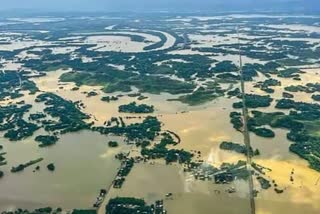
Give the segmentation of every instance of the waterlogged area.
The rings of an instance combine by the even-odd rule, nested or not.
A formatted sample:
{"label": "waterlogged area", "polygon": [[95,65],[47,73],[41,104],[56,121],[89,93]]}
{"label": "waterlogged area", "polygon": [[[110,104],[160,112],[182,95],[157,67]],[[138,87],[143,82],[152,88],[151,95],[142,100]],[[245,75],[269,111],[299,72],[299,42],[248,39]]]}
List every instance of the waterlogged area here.
{"label": "waterlogged area", "polygon": [[[112,206],[132,209],[134,200],[142,200],[144,209],[156,208],[167,213],[250,213],[249,175],[253,178],[253,194],[257,213],[302,213],[311,214],[320,212],[320,158],[319,154],[320,126],[320,71],[319,67],[320,37],[317,24],[320,20],[318,16],[296,16],[256,14],[248,15],[241,14],[184,16],[156,14],[145,18],[128,16],[78,17],[54,17],[4,18],[0,20],[0,36],[0,211],[11,211],[20,208],[31,210],[48,206],[68,211],[75,209],[92,210],[99,213],[109,213]],[[249,110],[248,128],[250,133],[251,147],[249,151],[243,140],[243,124],[239,69],[239,46],[240,42],[246,91],[246,104]],[[251,172],[247,171],[246,154],[252,158]]]}
{"label": "waterlogged area", "polygon": [[[7,154],[6,159],[12,166],[41,157],[45,160],[39,163],[40,170],[35,170],[35,167],[26,168],[23,172],[11,175],[9,166],[1,168],[8,175],[1,179],[0,205],[2,210],[10,210],[22,207],[29,209],[44,206],[63,207],[67,209],[71,209],[75,207],[84,208],[90,207],[100,188],[102,188],[111,184],[120,164],[113,158],[117,152],[127,149],[124,145],[116,149],[110,149],[106,143],[110,140],[115,138],[107,138],[99,134],[86,131],[77,133],[64,135],[54,147],[45,149],[38,147],[37,143],[31,139],[16,143],[9,142],[2,138],[0,142],[5,146]],[[55,163],[56,169],[54,173],[47,170],[46,165],[52,162]]]}

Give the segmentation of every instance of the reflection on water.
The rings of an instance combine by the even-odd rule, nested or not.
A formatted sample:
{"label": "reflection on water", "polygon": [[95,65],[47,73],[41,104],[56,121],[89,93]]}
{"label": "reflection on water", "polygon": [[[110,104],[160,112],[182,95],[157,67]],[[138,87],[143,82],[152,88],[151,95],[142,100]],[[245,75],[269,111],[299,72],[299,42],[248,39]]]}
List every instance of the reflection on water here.
{"label": "reflection on water", "polygon": [[[82,207],[90,207],[99,189],[108,186],[112,181],[119,163],[113,159],[115,153],[123,150],[124,146],[116,149],[109,149],[106,143],[109,138],[87,131],[62,136],[58,144],[48,149],[41,149],[30,139],[20,142],[14,143],[3,140],[9,163],[5,171],[7,175],[2,180],[0,184],[0,208],[6,208],[13,204],[26,208],[38,207],[42,205],[58,205],[65,208]],[[123,188],[119,190],[112,189],[108,197],[125,196],[132,196],[144,198],[148,202],[164,198],[167,193],[174,193],[172,198],[165,200],[165,205],[169,213],[249,213],[249,202],[247,198],[248,186],[246,182],[238,181],[230,185],[237,188],[237,193],[230,194],[225,192],[229,185],[216,185],[211,182],[196,181],[190,176],[182,172],[178,166],[174,165],[166,166],[157,162],[157,165],[141,164],[136,164],[127,178]],[[178,102],[167,102],[168,97],[173,99],[174,95],[164,94],[158,95],[144,94],[149,99],[141,101],[155,106],[156,110],[155,114],[163,123],[163,130],[171,130],[178,134],[182,141],[176,148],[200,151],[202,159],[213,165],[218,166],[224,162],[235,162],[246,157],[235,153],[219,150],[219,144],[223,141],[231,141],[243,144],[243,137],[241,133],[234,130],[230,122],[229,114],[233,111],[232,103],[238,100],[224,97],[219,98],[204,105],[192,107]],[[260,156],[255,157],[253,161],[261,165],[273,169],[265,175],[271,180],[275,180],[280,187],[285,189],[284,193],[278,194],[271,188],[267,190],[262,190],[259,184],[255,182],[255,189],[260,191],[256,200],[258,213],[320,213],[320,207],[318,203],[320,199],[319,187],[315,184],[320,174],[308,168],[306,161],[289,152],[288,148],[291,143],[286,138],[287,130],[281,129],[274,129],[276,135],[275,139],[267,139],[251,134],[253,149],[258,148],[261,152]],[[86,107],[83,111],[91,115],[93,120],[98,126],[113,116],[129,116],[118,112],[118,106],[136,100],[136,98],[125,96],[114,102],[107,103],[100,100],[105,94],[99,91],[100,87],[82,86],[79,91],[70,91],[74,84],[69,83],[63,84],[63,88],[59,88],[58,78],[64,71],[50,72],[47,77],[40,78],[35,80],[40,90],[54,92],[67,99],[74,101],[81,100]],[[32,167],[27,169],[21,174],[8,174],[9,167],[39,157],[44,157],[40,172],[32,173]],[[275,88],[275,93],[271,96],[277,99],[281,98],[285,86],[317,81],[314,77],[319,70],[301,75],[302,81],[297,82],[281,79],[282,86]],[[55,173],[49,173],[45,167],[48,162],[55,162],[57,169]],[[309,101],[310,94],[297,94],[297,99],[303,101]],[[88,98],[83,92],[87,92],[96,90],[100,95]],[[254,93],[265,94],[258,89],[248,85],[248,90]],[[295,168],[295,182],[290,182],[290,172]],[[275,111],[273,102],[271,107],[258,109],[262,111]],[[27,96],[26,103],[32,103],[34,98]],[[33,112],[43,107],[35,106]],[[259,80],[265,79],[260,76]],[[108,94],[115,95],[120,93]]]}
{"label": "reflection on water", "polygon": [[[231,213],[249,213],[248,188],[246,181],[237,181],[229,185],[218,185],[208,181],[199,181],[194,179],[181,171],[180,166],[172,165],[167,166],[159,164],[152,165],[148,164],[136,164],[129,176],[127,181],[121,190],[113,190],[108,197],[124,196],[139,197],[143,198],[148,202],[153,202],[157,200],[165,198],[164,202],[168,213],[185,213],[189,214],[202,213],[220,213],[224,214]],[[232,194],[226,193],[226,190],[231,187],[235,187],[238,191]],[[164,197],[168,193],[172,193],[171,197]]]}
{"label": "reflection on water", "polygon": [[[91,207],[100,189],[110,185],[116,173],[120,163],[113,158],[115,154],[124,149],[123,145],[117,148],[109,148],[107,144],[108,140],[122,140],[110,137],[106,137],[99,134],[87,131],[83,131],[78,133],[66,134],[62,136],[56,145],[48,148],[38,148],[37,143],[30,139],[14,143],[1,139],[6,151],[8,164],[4,169],[5,175],[0,183],[0,210],[17,207],[30,208],[36,208],[42,205],[50,205],[55,207],[72,208],[76,207],[83,208]],[[35,165],[25,169],[23,172],[14,174],[9,172],[11,167],[40,157],[44,157],[44,161],[39,163],[40,171],[33,172]],[[55,164],[56,168],[55,172],[49,172],[45,166],[51,162]]]}

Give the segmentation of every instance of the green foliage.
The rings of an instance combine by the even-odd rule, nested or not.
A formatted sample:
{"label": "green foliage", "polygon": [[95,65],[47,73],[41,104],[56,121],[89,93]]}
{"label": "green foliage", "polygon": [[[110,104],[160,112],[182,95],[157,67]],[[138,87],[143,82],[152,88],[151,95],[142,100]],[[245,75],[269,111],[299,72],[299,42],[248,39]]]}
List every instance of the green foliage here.
{"label": "green foliage", "polygon": [[150,45],[143,48],[143,50],[148,51],[160,48],[166,43],[167,39],[167,37],[162,33],[161,32],[149,31],[148,33],[152,35],[154,35],[160,38],[160,41],[156,43]]}
{"label": "green foliage", "polygon": [[154,111],[154,106],[150,106],[145,104],[136,105],[138,104],[136,102],[132,102],[126,105],[120,105],[119,108],[119,112],[126,113],[153,113]]}
{"label": "green foliage", "polygon": [[257,179],[262,189],[269,189],[271,186],[270,181],[269,181],[261,176],[257,176]]}
{"label": "green foliage", "polygon": [[127,92],[131,91],[131,86],[137,87],[141,92],[145,92],[157,94],[161,92],[167,92],[172,94],[189,93],[196,87],[192,84],[171,79],[165,77],[151,76],[140,75],[138,76],[135,74],[123,71],[119,72],[119,71],[108,70],[103,72],[72,72],[64,74],[60,77],[61,81],[68,82],[74,82],[79,85],[97,85],[104,86],[103,91],[107,93],[111,93],[119,91],[123,92]]}
{"label": "green foliage", "polygon": [[208,88],[200,87],[191,94],[184,95],[179,97],[176,99],[169,99],[169,101],[180,101],[183,103],[184,103],[188,104],[192,106],[196,105],[200,105],[213,100],[219,97],[224,95],[224,90],[222,90],[219,86],[215,86],[215,88]]}
{"label": "green foliage", "polygon": [[141,152],[142,155],[153,159],[157,159],[164,158],[166,161],[166,163],[177,162],[182,163],[186,163],[190,162],[193,155],[189,152],[183,150],[171,149],[165,148],[169,145],[175,145],[177,144],[171,136],[170,134],[166,133],[164,133],[160,143],[154,145],[154,147],[149,149],[145,148],[142,149]]}
{"label": "green foliage", "polygon": [[320,94],[316,95],[312,95],[312,99],[315,101],[320,101]]}
{"label": "green foliage", "polygon": [[18,166],[14,167],[11,168],[11,172],[14,173],[22,171],[26,168],[30,166],[38,163],[44,160],[42,159],[44,158],[39,158],[35,160],[32,160],[24,164],[19,164]]}
{"label": "green foliage", "polygon": [[29,120],[37,120],[42,119],[46,117],[46,115],[40,112],[38,113],[30,114],[29,116]]}
{"label": "green foliage", "polygon": [[271,138],[275,137],[275,133],[271,130],[266,128],[251,128],[250,131],[254,132],[256,135],[267,138]]}
{"label": "green foliage", "polygon": [[112,148],[117,147],[118,147],[118,142],[114,141],[109,141],[108,144],[109,147],[114,147]]}
{"label": "green foliage", "polygon": [[0,72],[0,100],[2,100],[7,97],[11,98],[12,99],[18,98],[23,96],[24,95],[21,93],[19,92],[24,91],[29,91],[30,94],[34,94],[40,90],[36,87],[35,83],[29,80],[25,77],[23,72],[9,71],[3,71],[5,72]]}
{"label": "green foliage", "polygon": [[116,101],[120,98],[113,96],[105,96],[101,98],[101,101],[108,102],[109,103],[111,101]]}
{"label": "green foliage", "polygon": [[[240,154],[247,155],[247,149],[245,145],[241,145],[236,143],[231,142],[227,142],[225,141],[220,144],[220,149],[229,151],[233,151]],[[249,156],[258,155],[260,154],[259,150],[255,150],[255,152],[254,153],[252,148],[250,148],[249,154],[251,155]]]}
{"label": "green foliage", "polygon": [[36,137],[35,140],[35,141],[40,142],[39,147],[45,147],[50,146],[55,144],[59,139],[57,136],[44,135],[40,135]]}
{"label": "green foliage", "polygon": [[128,197],[117,197],[109,200],[108,204],[106,206],[106,214],[111,214],[115,213],[120,214],[139,214],[137,213],[151,214],[153,213],[150,206],[146,205],[145,201],[141,199],[132,198]]}
{"label": "green foliage", "polygon": [[44,102],[47,107],[43,111],[47,113],[53,117],[58,119],[58,121],[41,121],[46,131],[60,131],[60,133],[75,132],[84,129],[89,128],[89,125],[82,120],[89,119],[89,116],[81,112],[76,106],[73,102],[65,100],[57,95],[50,93],[44,93],[37,96],[36,102]]}
{"label": "green foliage", "polygon": [[143,123],[134,123],[127,126],[125,126],[122,122],[121,126],[116,117],[117,122],[115,126],[109,127],[92,127],[92,130],[100,132],[102,134],[114,134],[119,136],[122,135],[128,138],[128,140],[134,141],[135,139],[136,141],[143,140],[154,140],[154,139],[159,133],[161,129],[161,124],[156,117],[148,116],[141,122]]}
{"label": "green foliage", "polygon": [[301,72],[299,69],[295,68],[290,68],[283,70],[277,75],[280,77],[286,78],[299,77],[299,73]]}
{"label": "green foliage", "polygon": [[52,163],[51,163],[47,165],[47,169],[50,171],[55,171],[55,165]]}
{"label": "green foliage", "polygon": [[223,62],[218,62],[213,69],[212,69],[214,73],[218,73],[233,72],[237,72],[239,70],[237,66],[232,63],[232,61],[221,61]]}
{"label": "green foliage", "polygon": [[262,82],[259,82],[254,85],[254,87],[261,88],[259,89],[268,93],[274,93],[274,89],[270,88],[272,86],[281,86],[281,82],[275,79],[269,78]]}
{"label": "green foliage", "polygon": [[239,131],[242,129],[244,124],[243,124],[241,116],[241,113],[235,112],[231,112],[230,115],[229,115],[231,119],[230,118],[230,122],[233,124],[233,128],[234,128]]}
{"label": "green foliage", "polygon": [[270,113],[265,113],[254,111],[252,119],[251,117],[248,124],[251,129],[255,129],[256,126],[269,125],[272,127],[281,128],[285,128],[290,130],[287,136],[288,139],[294,142],[289,148],[291,152],[292,152],[307,160],[309,163],[311,168],[320,171],[320,161],[319,163],[320,155],[320,149],[319,145],[320,135],[317,133],[320,133],[320,105],[301,102],[296,102],[292,100],[288,99],[281,99],[276,103],[276,108],[283,109],[293,109],[297,111],[290,111],[289,115],[280,112]]}
{"label": "green foliage", "polygon": [[[263,96],[264,95],[248,94],[247,94],[246,96],[245,94],[245,98],[246,106],[249,108],[253,108],[266,107],[270,106],[270,105],[273,100],[274,99],[267,95]],[[238,102],[233,104],[233,108],[242,108],[243,104],[242,105],[242,101]]]}
{"label": "green foliage", "polygon": [[[16,105],[10,105],[6,106],[0,106],[0,131],[7,131],[4,135],[5,138],[7,138],[12,141],[15,141],[23,139],[33,135],[33,134],[39,127],[35,124],[27,122],[23,119],[23,115],[33,106],[29,105],[24,105],[20,107]],[[10,119],[10,123],[4,121],[9,121]]]}

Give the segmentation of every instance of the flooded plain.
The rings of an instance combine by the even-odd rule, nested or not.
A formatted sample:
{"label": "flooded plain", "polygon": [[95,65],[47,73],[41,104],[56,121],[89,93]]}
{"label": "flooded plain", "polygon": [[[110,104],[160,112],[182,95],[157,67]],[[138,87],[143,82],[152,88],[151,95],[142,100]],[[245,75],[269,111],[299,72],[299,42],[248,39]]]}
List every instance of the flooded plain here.
{"label": "flooded plain", "polygon": [[[44,160],[38,164],[41,170],[35,170],[35,166],[27,167],[23,172],[11,173],[9,165],[2,168],[7,175],[2,180],[0,184],[0,210],[11,210],[22,207],[28,209],[32,209],[43,206],[62,207],[66,209],[71,209],[75,207],[83,208],[87,208],[92,206],[101,188],[105,188],[112,183],[120,164],[114,157],[119,151],[124,151],[128,148],[124,145],[117,148],[110,149],[107,143],[111,140],[116,140],[121,142],[121,139],[113,137],[106,137],[99,134],[87,131],[63,135],[59,140],[55,146],[47,148],[40,148],[32,138],[21,142],[13,143],[1,138],[1,141],[7,153],[6,158],[11,167],[39,158],[44,158]],[[56,167],[55,173],[48,171],[46,167],[48,163],[54,163]]]}
{"label": "flooded plain", "polygon": [[[243,143],[243,136],[232,127],[229,120],[229,114],[233,111],[232,104],[235,100],[226,97],[222,97],[204,105],[192,107],[178,102],[166,101],[171,94],[154,95],[145,93],[148,99],[140,102],[154,105],[156,110],[155,114],[163,123],[163,129],[173,131],[181,137],[181,144],[177,145],[177,148],[200,151],[202,159],[215,166],[219,166],[224,162],[235,163],[239,160],[245,160],[245,157],[236,153],[220,150],[219,146],[222,141],[229,141]],[[298,213],[306,209],[312,213],[320,210],[317,202],[320,195],[316,182],[319,177],[319,173],[308,168],[307,162],[301,159],[294,154],[289,152],[290,141],[286,139],[287,129],[273,129],[277,138],[271,139],[264,138],[251,134],[252,147],[261,151],[261,155],[254,158],[255,162],[265,167],[273,169],[265,175],[275,181],[281,187],[286,188],[285,193],[278,195],[273,189],[261,191],[256,199],[258,213],[273,213],[277,210],[282,210],[286,213],[291,212]],[[205,210],[217,208],[209,199],[223,201],[227,204],[237,204],[244,209],[248,209],[248,197],[231,197],[222,193],[219,197],[214,193],[214,189],[226,190],[226,186],[217,186],[212,183],[202,188],[207,191],[212,188],[211,192],[200,192],[198,186],[204,185],[194,181],[196,188],[190,192],[183,187],[188,179],[181,175],[181,170],[177,167],[171,167],[148,165],[139,165],[130,175],[122,191],[116,191],[109,195],[114,196],[127,195],[141,197],[151,201],[162,197],[169,192],[175,192],[173,199],[165,201],[169,211],[178,212],[194,213],[198,206],[188,207],[177,204],[190,200],[197,204],[199,199],[199,206]],[[84,112],[91,114],[97,124],[101,124],[113,116],[122,116],[126,115],[117,111],[118,106],[135,100],[135,98],[124,96],[118,101],[107,103],[100,100],[103,94],[99,89],[87,86],[81,86],[79,91],[70,91],[74,84],[63,84],[64,89],[59,89],[58,77],[65,71],[51,72],[47,77],[43,77],[35,80],[41,90],[54,92],[67,99],[75,101],[80,100],[86,105]],[[313,69],[302,75],[302,81],[311,82],[318,81],[314,77],[318,75],[318,70]],[[281,79],[283,85],[275,88],[275,99],[281,98],[283,87],[297,83]],[[96,89],[100,95],[93,97],[87,97],[83,92]],[[223,204],[221,208],[221,213],[236,213],[236,209],[232,211]],[[295,183],[290,182],[291,169],[295,169]],[[157,181],[157,185],[150,183],[150,187],[145,185],[147,180]],[[169,175],[173,178],[161,179],[163,175]],[[256,189],[260,190],[259,184],[255,183]],[[159,190],[155,189],[155,185],[159,187]],[[162,172],[158,177],[153,177]],[[274,111],[272,105],[270,111]],[[295,206],[289,206],[292,202]],[[242,185],[244,189],[247,185]]]}
{"label": "flooded plain", "polygon": [[[21,208],[33,209],[46,206],[59,207],[69,210],[73,208],[91,208],[100,189],[110,187],[121,164],[114,156],[120,152],[138,152],[126,145],[122,137],[104,136],[89,130],[62,135],[56,145],[46,148],[40,148],[32,136],[16,143],[0,137],[9,164],[1,167],[5,174],[0,183],[0,211]],[[181,138],[181,143],[174,148],[198,152],[202,161],[206,164],[218,167],[225,163],[236,163],[240,160],[245,160],[245,155],[220,149],[221,142],[228,141],[243,144],[243,134],[235,130],[230,122],[230,112],[238,111],[231,106],[240,99],[223,96],[202,105],[192,106],[176,101],[167,101],[180,96],[166,93],[155,94],[143,93],[146,99],[140,100],[130,94],[138,92],[137,87],[127,93],[117,92],[107,94],[101,91],[102,87],[82,85],[78,90],[73,90],[76,84],[60,82],[60,76],[72,69],[58,70],[47,72],[45,76],[29,79],[34,82],[41,92],[52,92],[67,100],[83,103],[82,111],[91,117],[86,122],[94,122],[94,126],[100,126],[113,117],[134,117],[126,120],[127,124],[139,121],[147,115],[156,116],[162,123],[162,130],[169,130],[175,133]],[[156,200],[164,199],[164,205],[169,213],[184,213],[188,214],[201,213],[249,213],[248,182],[238,179],[227,185],[219,185],[211,181],[196,180],[192,174],[183,171],[183,167],[177,164],[167,165],[162,161],[135,164],[121,189],[110,188],[107,199],[119,196],[143,198],[147,203],[152,203]],[[259,193],[255,199],[258,214],[288,213],[297,214],[304,213],[308,214],[320,213],[320,173],[309,168],[307,162],[289,151],[289,147],[292,143],[287,138],[288,129],[273,129],[276,138],[264,138],[251,133],[251,146],[262,153],[252,159],[256,163],[271,170],[263,176],[275,182],[280,188],[286,190],[281,194],[276,193],[273,187],[265,191],[255,179],[254,186]],[[104,51],[135,53],[144,52],[144,47],[161,41],[159,37],[146,33],[127,31],[114,31],[114,35],[118,33],[145,37],[148,42],[134,42],[127,36],[71,34],[58,40],[64,42],[70,41],[80,46],[84,44],[97,45],[89,51],[106,52]],[[167,55],[176,56],[202,55],[218,61],[229,60],[236,64],[240,62],[237,54],[214,54],[210,52],[195,50],[197,48],[210,48],[216,46],[237,43],[236,34],[216,35],[205,35],[193,33],[188,34],[191,44],[189,49],[176,49],[168,51]],[[170,23],[182,22],[195,29],[204,29],[202,33],[218,32],[223,33],[229,30],[211,28],[222,24],[213,24],[208,22],[223,20],[266,18],[278,19],[284,16],[258,15],[249,15],[209,16],[177,17],[165,20]],[[286,87],[293,85],[304,85],[308,83],[319,83],[320,68],[309,69],[303,66],[300,81],[278,77],[272,74],[268,77],[281,81],[281,86],[271,87],[275,90],[272,95],[273,101],[270,107],[258,109],[265,112],[281,111],[275,108],[276,100],[281,99]],[[33,50],[47,49],[51,42],[26,39],[10,39],[10,33],[7,39],[11,43],[0,46],[1,51],[12,51],[36,46]],[[156,112],[149,114],[141,114],[141,119],[135,114],[119,113],[118,107],[133,101],[154,106]],[[284,33],[301,32],[319,32],[319,27],[302,25],[264,25],[260,26]],[[43,110],[44,104],[34,102],[36,96],[25,93],[24,97],[11,100],[1,101],[0,105],[22,101],[34,105],[28,115]],[[32,166],[19,173],[9,173],[12,167],[39,158],[45,158],[39,164],[39,171]],[[246,90],[251,93],[267,96],[267,93],[254,86],[255,82],[267,80],[265,76],[259,74],[253,81],[246,83]],[[154,32],[162,33],[167,39],[164,45],[154,51],[162,51],[173,47],[177,38],[166,32],[154,29]],[[65,19],[38,18],[34,19],[20,19],[14,18],[9,21],[38,23],[47,22],[61,22]],[[78,47],[65,46],[67,47],[49,47],[53,54],[72,54]],[[5,70],[18,70],[23,68],[23,63],[8,60],[3,63]],[[296,92],[294,96],[295,101],[308,102],[315,102],[308,93]],[[23,51],[16,57],[20,59],[37,59],[37,55]],[[265,64],[265,60],[256,59],[244,56],[242,62]],[[302,41],[317,45],[318,39],[289,38],[290,41]],[[118,96],[120,100],[109,102],[100,101],[103,96]],[[120,146],[116,148],[109,148],[108,143],[111,139],[120,142]],[[57,170],[53,173],[47,170],[47,164],[55,162]],[[94,57],[81,56],[82,62],[86,63],[95,62]],[[245,35],[247,40],[243,42],[243,46],[260,37]],[[118,69],[120,72],[126,69],[125,65],[107,64]],[[105,213],[104,207],[109,200],[105,200],[98,213]],[[206,23],[200,26],[190,24],[195,20]],[[103,29],[111,31],[118,25],[111,25]],[[176,63],[186,63],[185,59],[176,59]],[[289,180],[292,170],[294,170],[294,181]],[[97,92],[97,96],[88,96],[88,92]],[[236,188],[234,193],[228,193],[228,188]],[[40,129],[36,134],[43,134],[44,130]],[[275,40],[284,40],[280,37],[274,37]],[[169,59],[157,63],[169,62]],[[173,194],[169,197],[165,197],[169,193]],[[176,80],[183,81],[178,76]],[[227,49],[234,51],[234,47]],[[177,29],[182,29],[178,24]],[[232,87],[238,87],[237,83]],[[282,111],[288,113],[287,109]]]}

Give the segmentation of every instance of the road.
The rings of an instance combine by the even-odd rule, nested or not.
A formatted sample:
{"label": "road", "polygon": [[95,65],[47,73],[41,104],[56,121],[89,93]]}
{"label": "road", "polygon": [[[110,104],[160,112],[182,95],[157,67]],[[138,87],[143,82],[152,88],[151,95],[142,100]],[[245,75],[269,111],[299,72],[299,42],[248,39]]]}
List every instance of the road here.
{"label": "road", "polygon": [[246,157],[246,162],[247,162],[246,166],[249,173],[249,182],[248,180],[249,186],[249,192],[250,208],[250,212],[251,214],[255,214],[256,213],[255,209],[254,192],[254,186],[252,173],[252,163],[250,151],[251,149],[251,145],[250,136],[248,128],[248,111],[246,103],[245,88],[245,82],[243,76],[242,62],[241,51],[241,47],[239,34],[238,32],[239,52],[239,58],[240,70],[239,68],[241,94],[242,102],[243,128],[243,129],[244,142],[246,147],[247,152]]}

